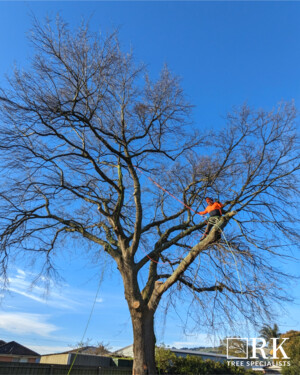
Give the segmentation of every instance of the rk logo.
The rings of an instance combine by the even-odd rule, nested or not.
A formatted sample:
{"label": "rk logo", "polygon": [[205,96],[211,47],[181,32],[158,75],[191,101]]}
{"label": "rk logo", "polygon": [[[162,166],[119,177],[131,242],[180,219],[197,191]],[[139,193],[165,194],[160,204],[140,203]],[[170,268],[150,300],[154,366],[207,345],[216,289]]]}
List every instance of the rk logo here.
{"label": "rk logo", "polygon": [[[256,359],[261,358],[268,359],[279,359],[278,354],[280,351],[282,355],[281,359],[289,359],[289,358],[283,348],[283,344],[288,340],[288,338],[280,339],[283,341],[279,344],[279,338],[270,338],[272,351],[271,350],[272,356],[267,357],[265,349],[267,348],[267,344],[265,338],[227,338],[227,359]],[[258,355],[259,352],[260,358]]]}

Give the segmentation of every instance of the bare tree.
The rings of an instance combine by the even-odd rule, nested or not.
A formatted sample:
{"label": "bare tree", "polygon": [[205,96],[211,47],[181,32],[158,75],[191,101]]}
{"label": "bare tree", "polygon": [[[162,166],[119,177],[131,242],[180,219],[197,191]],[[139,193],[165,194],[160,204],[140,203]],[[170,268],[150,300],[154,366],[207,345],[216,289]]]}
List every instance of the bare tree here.
{"label": "bare tree", "polygon": [[96,345],[91,345],[92,340],[88,338],[86,340],[78,342],[73,346],[73,350],[69,351],[70,352],[78,353],[83,354],[90,354],[104,356],[111,354],[109,343],[99,342],[96,343]]}
{"label": "bare tree", "polygon": [[[0,91],[2,183],[1,193],[1,271],[5,278],[10,257],[19,252],[44,258],[43,273],[52,274],[55,270],[52,262],[63,239],[84,240],[92,246],[101,264],[106,254],[114,260],[123,280],[125,294],[132,321],[134,340],[134,375],[155,374],[155,351],[154,316],[162,296],[173,298],[177,289],[192,294],[191,312],[195,312],[202,323],[213,324],[230,321],[240,314],[254,323],[270,312],[270,304],[286,298],[283,283],[287,275],[272,266],[272,259],[287,255],[287,249],[298,241],[296,206],[298,160],[295,126],[296,111],[290,103],[269,112],[251,110],[245,105],[234,110],[227,117],[223,130],[214,134],[193,133],[189,118],[191,106],[185,99],[178,79],[165,67],[156,81],[150,79],[143,66],[136,66],[131,54],[122,53],[115,33],[104,37],[91,33],[84,24],[75,32],[59,19],[54,27],[51,21],[42,26],[36,21],[31,37],[36,53],[30,71],[15,70],[8,87]],[[206,222],[197,214],[207,194],[222,199],[227,210],[203,241],[198,242]],[[219,240],[219,232],[226,227],[226,237]],[[163,185],[163,189],[148,180],[147,176]]]}

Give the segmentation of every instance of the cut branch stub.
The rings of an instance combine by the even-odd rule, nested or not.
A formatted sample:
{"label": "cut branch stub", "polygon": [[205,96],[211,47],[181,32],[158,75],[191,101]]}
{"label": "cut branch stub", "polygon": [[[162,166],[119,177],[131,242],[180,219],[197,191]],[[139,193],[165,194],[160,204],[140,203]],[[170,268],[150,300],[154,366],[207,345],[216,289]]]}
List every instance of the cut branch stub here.
{"label": "cut branch stub", "polygon": [[132,304],[132,306],[134,309],[138,309],[140,306],[140,302],[136,300],[136,302],[135,300]]}

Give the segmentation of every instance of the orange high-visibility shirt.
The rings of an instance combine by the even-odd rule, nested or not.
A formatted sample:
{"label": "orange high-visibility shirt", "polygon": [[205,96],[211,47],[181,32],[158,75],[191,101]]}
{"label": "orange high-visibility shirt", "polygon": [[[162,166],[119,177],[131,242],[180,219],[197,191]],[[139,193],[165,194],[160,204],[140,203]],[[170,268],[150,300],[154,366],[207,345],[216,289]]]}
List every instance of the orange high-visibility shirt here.
{"label": "orange high-visibility shirt", "polygon": [[[214,216],[218,215],[218,212],[222,217],[222,210],[223,204],[222,204],[218,202],[214,202],[212,205],[208,205],[205,210],[206,211],[199,212],[199,214],[203,215],[207,213],[210,213],[210,216]],[[213,215],[215,214],[211,211],[216,211],[216,215]]]}

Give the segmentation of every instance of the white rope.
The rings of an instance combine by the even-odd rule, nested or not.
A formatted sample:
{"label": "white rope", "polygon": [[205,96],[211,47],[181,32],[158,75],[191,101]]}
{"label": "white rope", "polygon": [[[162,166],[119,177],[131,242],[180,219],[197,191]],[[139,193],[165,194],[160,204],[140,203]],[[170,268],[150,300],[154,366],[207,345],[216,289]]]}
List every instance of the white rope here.
{"label": "white rope", "polygon": [[[232,249],[228,242],[224,232],[217,223],[215,225],[221,232],[226,243],[228,248],[232,255],[234,260],[237,274],[240,287],[241,292],[242,296],[244,293],[243,293],[241,281],[240,276],[238,269],[238,266],[236,258]],[[208,216],[208,222],[210,218]]]}

